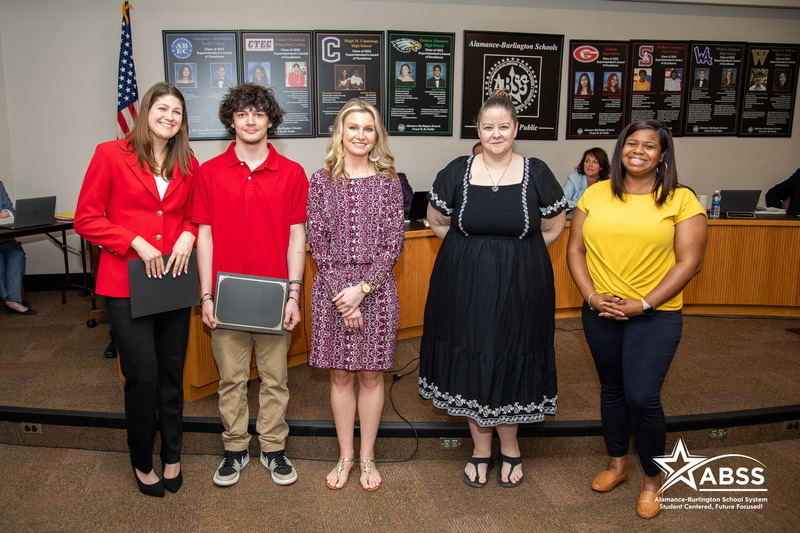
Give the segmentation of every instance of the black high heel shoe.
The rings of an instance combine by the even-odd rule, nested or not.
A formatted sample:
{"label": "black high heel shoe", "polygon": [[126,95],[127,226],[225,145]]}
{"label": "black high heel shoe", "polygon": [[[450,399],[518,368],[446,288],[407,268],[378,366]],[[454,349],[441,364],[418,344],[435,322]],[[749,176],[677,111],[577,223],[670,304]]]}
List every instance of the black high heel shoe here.
{"label": "black high heel shoe", "polygon": [[133,473],[137,483],[140,492],[146,495],[156,497],[163,497],[165,493],[164,489],[164,485],[160,479],[157,483],[147,485],[141,481],[136,473],[136,469],[137,468],[133,467]]}
{"label": "black high heel shoe", "polygon": [[22,315],[29,316],[37,314],[37,311],[31,308],[28,303],[24,300],[21,302],[23,306],[27,307],[27,311],[19,311],[10,307],[4,303],[5,313],[10,315],[17,314]]}
{"label": "black high heel shoe", "polygon": [[180,489],[183,480],[182,475],[182,467],[177,476],[173,478],[165,478],[162,470],[162,482],[165,489],[175,494]]}

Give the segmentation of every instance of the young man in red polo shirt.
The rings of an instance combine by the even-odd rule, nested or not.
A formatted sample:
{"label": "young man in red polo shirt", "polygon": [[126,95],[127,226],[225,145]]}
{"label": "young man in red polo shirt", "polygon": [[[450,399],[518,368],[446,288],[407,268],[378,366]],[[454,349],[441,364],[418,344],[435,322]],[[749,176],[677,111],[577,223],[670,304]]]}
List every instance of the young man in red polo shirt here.
{"label": "young man in red polo shirt", "polygon": [[[223,460],[214,475],[214,484],[229,487],[239,480],[239,472],[249,461],[249,448],[247,384],[250,374],[251,349],[255,349],[258,371],[261,381],[256,429],[259,436],[261,462],[270,470],[272,478],[279,486],[296,482],[297,474],[285,453],[285,442],[288,432],[285,416],[289,398],[287,383],[287,355],[291,334],[275,335],[216,328],[213,312],[213,292],[218,271],[296,280],[302,280],[305,261],[305,229],[308,182],[303,167],[279,154],[267,140],[282,121],[283,112],[270,89],[249,82],[230,89],[220,104],[219,117],[226,129],[235,139],[226,152],[201,165],[194,198],[192,221],[199,225],[197,248],[203,322],[211,328],[212,350],[220,374],[219,391],[219,411],[225,430],[222,435],[225,450]],[[289,284],[289,298],[286,303],[284,329],[290,333],[301,320],[299,305],[301,282]]]}

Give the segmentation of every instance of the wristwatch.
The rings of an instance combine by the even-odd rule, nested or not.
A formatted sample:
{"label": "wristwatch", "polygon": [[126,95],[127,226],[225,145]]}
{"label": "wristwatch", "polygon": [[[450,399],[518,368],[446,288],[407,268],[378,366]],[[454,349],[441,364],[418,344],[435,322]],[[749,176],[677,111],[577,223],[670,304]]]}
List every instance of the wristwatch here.
{"label": "wristwatch", "polygon": [[368,295],[372,293],[373,289],[369,284],[362,280],[359,284],[362,292],[363,294]]}
{"label": "wristwatch", "polygon": [[653,315],[655,313],[655,309],[648,303],[646,301],[643,297],[641,300],[643,307],[643,314],[645,317],[649,317]]}

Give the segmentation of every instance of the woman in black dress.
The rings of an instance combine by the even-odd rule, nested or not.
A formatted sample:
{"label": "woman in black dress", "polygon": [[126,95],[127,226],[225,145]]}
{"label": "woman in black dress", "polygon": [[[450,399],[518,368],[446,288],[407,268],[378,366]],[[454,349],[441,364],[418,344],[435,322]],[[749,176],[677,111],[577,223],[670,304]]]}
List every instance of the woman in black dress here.
{"label": "woman in black dress", "polygon": [[421,342],[420,395],[452,415],[467,417],[475,449],[464,471],[463,480],[472,487],[483,487],[494,462],[491,457],[491,441],[494,427],[500,438],[500,469],[497,476],[499,485],[513,488],[521,483],[523,474],[517,437],[518,424],[542,421],[545,415],[556,413],[557,387],[553,342],[555,298],[552,266],[546,249],[563,231],[567,202],[555,177],[543,161],[514,154],[511,149],[518,130],[516,111],[508,95],[500,91],[486,101],[479,112],[477,123],[483,154],[458,157],[439,172],[429,195],[428,220],[434,233],[443,240],[431,277]]}

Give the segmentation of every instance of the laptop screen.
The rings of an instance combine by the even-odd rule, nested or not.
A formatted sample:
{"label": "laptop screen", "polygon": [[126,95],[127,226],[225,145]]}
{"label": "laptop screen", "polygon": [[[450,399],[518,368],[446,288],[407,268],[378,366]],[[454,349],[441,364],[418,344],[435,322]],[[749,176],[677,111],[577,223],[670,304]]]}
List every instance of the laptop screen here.
{"label": "laptop screen", "polygon": [[14,224],[4,226],[17,229],[52,224],[55,216],[56,202],[56,196],[34,198],[18,199],[15,206]]}
{"label": "laptop screen", "polygon": [[721,199],[720,210],[722,213],[731,212],[754,212],[761,195],[761,190],[721,190]]}

